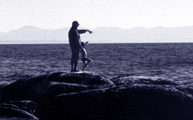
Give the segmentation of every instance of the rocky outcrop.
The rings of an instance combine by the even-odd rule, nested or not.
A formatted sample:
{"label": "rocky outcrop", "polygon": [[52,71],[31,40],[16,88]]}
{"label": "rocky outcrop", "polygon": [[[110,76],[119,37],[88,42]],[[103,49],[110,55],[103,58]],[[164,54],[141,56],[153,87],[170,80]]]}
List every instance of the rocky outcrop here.
{"label": "rocky outcrop", "polygon": [[150,86],[143,85],[139,86],[117,87],[106,89],[94,90],[90,91],[86,91],[78,93],[63,94],[56,97],[52,103],[51,109],[59,112],[53,112],[49,113],[50,117],[55,116],[59,116],[58,119],[78,119],[80,118],[88,120],[90,119],[103,120],[127,120],[131,119],[140,120],[169,120],[176,119],[174,120],[192,119],[193,115],[192,114],[192,99],[173,89],[165,89],[161,87],[156,87]]}
{"label": "rocky outcrop", "polygon": [[192,110],[193,112],[193,99],[191,94],[187,93],[183,90],[179,88],[178,84],[170,80],[165,79],[161,78],[150,77],[132,76],[120,76],[110,79],[104,76],[91,73],[64,73],[60,72],[47,75],[38,76],[36,77],[24,80],[19,80],[9,85],[3,87],[1,91],[1,99],[2,103],[6,103],[11,104],[14,109],[20,109],[27,112],[31,115],[36,116],[41,120],[103,120],[127,120],[125,119],[146,120],[193,120]]}
{"label": "rocky outcrop", "polygon": [[11,119],[16,119],[20,120],[19,119],[23,120],[26,119],[24,120],[28,119],[35,120],[39,120],[39,118],[38,118],[32,114],[28,112],[27,111],[20,108],[16,105],[7,103],[4,103],[0,104],[0,119],[6,120],[8,119],[13,120]]}
{"label": "rocky outcrop", "polygon": [[92,89],[109,87],[114,86],[114,83],[107,78],[103,76],[91,74],[92,73],[79,73],[81,74],[73,73],[52,73],[54,74],[38,76],[36,77],[24,80],[19,80],[7,86],[2,89],[2,100],[6,101],[9,100],[24,100],[29,99],[38,103],[44,102],[46,99],[51,98],[59,94],[66,93],[77,92]]}

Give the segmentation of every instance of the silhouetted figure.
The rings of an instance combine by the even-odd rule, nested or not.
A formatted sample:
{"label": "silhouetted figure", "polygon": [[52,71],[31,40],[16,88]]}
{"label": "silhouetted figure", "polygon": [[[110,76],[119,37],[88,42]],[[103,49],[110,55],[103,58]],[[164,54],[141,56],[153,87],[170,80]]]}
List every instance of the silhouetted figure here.
{"label": "silhouetted figure", "polygon": [[81,41],[79,33],[80,34],[82,34],[88,32],[91,34],[93,32],[89,30],[79,30],[77,29],[79,25],[80,24],[76,21],[74,21],[73,20],[72,25],[71,29],[70,29],[68,34],[70,46],[72,52],[71,65],[71,72],[75,72],[79,70],[77,70],[77,66],[79,55],[79,51],[84,49],[82,47],[81,45]]}
{"label": "silhouetted figure", "polygon": [[[89,66],[88,65],[91,61],[91,59],[87,57],[87,53],[86,48],[85,48],[87,43],[89,42],[87,41],[88,42],[83,43],[85,42],[81,42],[81,45],[83,49],[81,49],[82,59],[84,65],[83,66],[83,72],[85,68],[85,67]],[[88,61],[87,63],[85,62]]]}

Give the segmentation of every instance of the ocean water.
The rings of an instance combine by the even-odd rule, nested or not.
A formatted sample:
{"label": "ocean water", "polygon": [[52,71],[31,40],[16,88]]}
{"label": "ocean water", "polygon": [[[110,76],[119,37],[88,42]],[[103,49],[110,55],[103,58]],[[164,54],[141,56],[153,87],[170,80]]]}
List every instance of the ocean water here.
{"label": "ocean water", "polygon": [[[159,77],[172,80],[177,82],[180,84],[188,86],[193,86],[193,43],[146,43],[131,44],[128,43],[124,44],[88,44],[87,47],[88,57],[93,60],[86,69],[86,71],[90,71],[107,76],[112,77],[124,75],[138,76],[153,77]],[[71,52],[68,44],[23,44],[21,45],[0,45],[0,84],[4,84],[12,82],[21,79],[49,73],[57,72],[70,71],[70,64]],[[80,60],[78,64],[78,69],[81,71],[83,64]]]}

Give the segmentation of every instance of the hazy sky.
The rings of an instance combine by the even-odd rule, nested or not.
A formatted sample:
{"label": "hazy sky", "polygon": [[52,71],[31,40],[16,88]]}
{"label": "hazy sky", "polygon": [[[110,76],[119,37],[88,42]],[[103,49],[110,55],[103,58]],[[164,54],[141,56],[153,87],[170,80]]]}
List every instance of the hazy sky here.
{"label": "hazy sky", "polygon": [[23,26],[28,25],[47,29],[56,29],[66,27],[70,27],[73,20],[78,20],[81,26],[92,29],[103,26],[117,27],[124,28],[129,28],[139,26],[144,27],[148,27],[163,26],[167,27],[184,26],[193,26],[193,0],[0,0],[0,32],[6,32],[13,29],[17,29]]}

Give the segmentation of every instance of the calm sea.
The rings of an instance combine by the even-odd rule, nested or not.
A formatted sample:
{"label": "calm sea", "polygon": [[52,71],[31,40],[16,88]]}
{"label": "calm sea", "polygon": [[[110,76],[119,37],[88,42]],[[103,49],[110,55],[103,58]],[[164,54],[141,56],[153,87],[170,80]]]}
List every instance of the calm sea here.
{"label": "calm sea", "polygon": [[[193,83],[193,43],[171,43],[131,44],[88,44],[87,49],[88,55],[93,61],[86,70],[107,76],[112,77],[122,75],[142,76],[161,77],[166,79],[170,79],[176,81],[181,82],[181,84],[192,85]],[[71,52],[68,44],[31,44],[25,45],[0,45],[0,80],[1,84],[14,81],[20,79],[33,76],[56,72],[70,71],[70,62]],[[78,66],[79,69],[82,69],[83,62],[79,61]]]}

